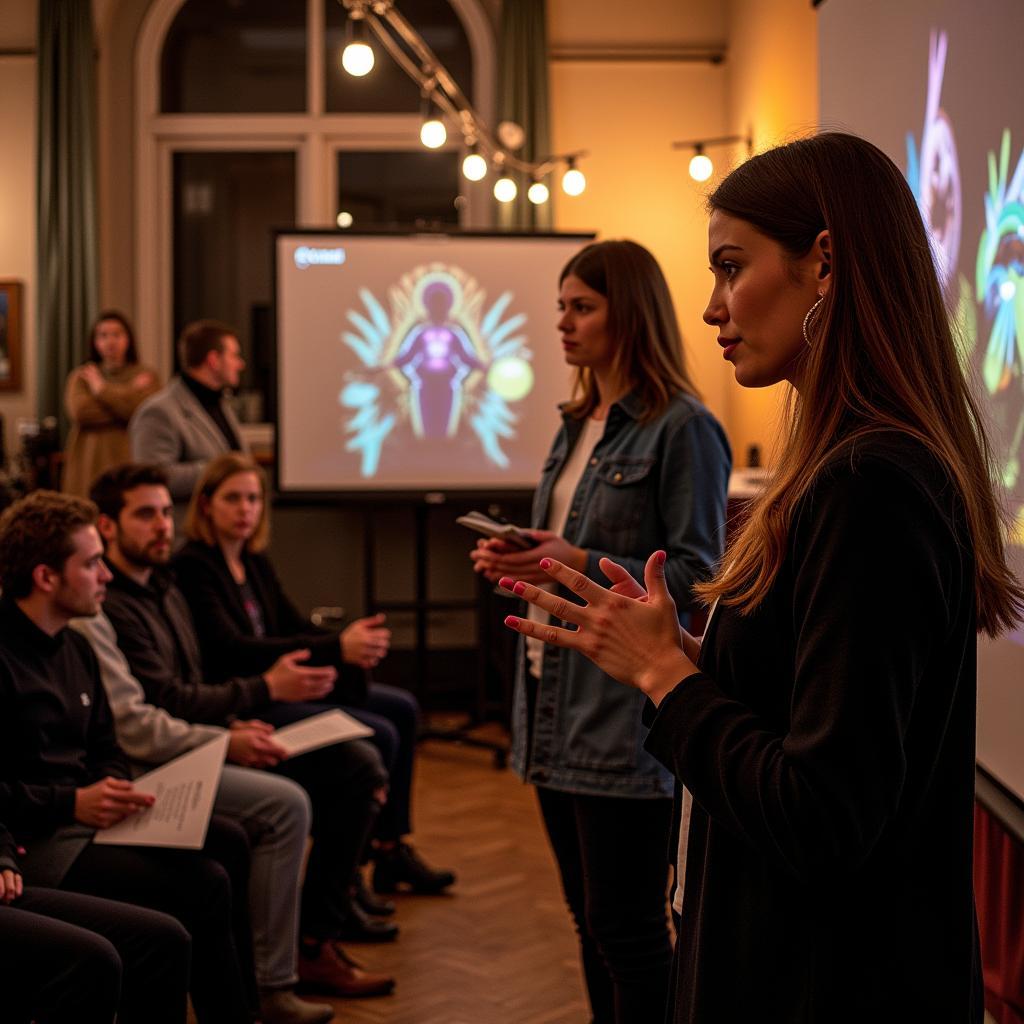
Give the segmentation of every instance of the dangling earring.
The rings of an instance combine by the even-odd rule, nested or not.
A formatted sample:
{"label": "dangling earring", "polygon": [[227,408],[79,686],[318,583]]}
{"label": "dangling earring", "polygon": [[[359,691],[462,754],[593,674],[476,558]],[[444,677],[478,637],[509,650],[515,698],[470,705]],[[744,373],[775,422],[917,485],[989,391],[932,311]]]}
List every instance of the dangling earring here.
{"label": "dangling earring", "polygon": [[812,342],[808,332],[808,328],[813,315],[821,304],[824,298],[824,293],[818,293],[818,298],[808,311],[803,321],[802,332],[805,343],[808,347],[812,347]]}

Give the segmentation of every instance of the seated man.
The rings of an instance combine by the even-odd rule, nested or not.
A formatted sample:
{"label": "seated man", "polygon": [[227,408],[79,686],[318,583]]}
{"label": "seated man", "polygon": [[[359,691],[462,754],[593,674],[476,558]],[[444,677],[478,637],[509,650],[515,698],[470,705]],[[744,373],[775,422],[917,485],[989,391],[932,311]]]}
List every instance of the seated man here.
{"label": "seated man", "polygon": [[[246,830],[252,850],[249,901],[253,933],[255,966],[262,1024],[318,1024],[334,1016],[329,1005],[306,1003],[295,996],[298,925],[298,893],[311,812],[306,792],[291,780],[254,769],[278,764],[287,754],[271,739],[272,728],[259,722],[238,720],[231,724],[227,758],[214,805],[214,812],[238,822]],[[118,740],[128,756],[141,767],[162,764],[224,732],[219,726],[191,725],[146,702],[141,686],[131,674],[110,622],[102,611],[97,616],[72,620],[71,626],[88,640],[100,664],[101,677],[113,713]],[[348,967],[337,983],[357,989],[361,979],[352,977],[353,969]]]}
{"label": "seated man", "polygon": [[252,943],[243,901],[232,903],[232,883],[248,886],[248,846],[244,832],[234,823],[212,818],[204,851],[95,845],[93,835],[152,803],[154,797],[137,791],[130,781],[127,760],[116,742],[111,715],[92,650],[83,637],[66,628],[71,618],[97,614],[111,573],[105,568],[92,502],[40,490],[10,506],[0,518],[0,804],[0,815],[26,853],[21,867],[27,882],[146,906],[176,916],[192,935],[191,996],[199,1024],[250,1024],[255,996],[251,970],[243,960]]}
{"label": "seated man", "polygon": [[[224,726],[239,718],[256,717],[277,727],[321,712],[323,706],[312,702],[329,693],[337,673],[331,667],[305,668],[301,651],[283,657],[261,676],[230,679],[216,685],[203,680],[197,640],[189,609],[166,569],[173,535],[172,503],[162,472],[154,467],[124,466],[108,471],[97,480],[91,492],[101,509],[99,526],[107,546],[106,555],[113,575],[105,608],[133,677],[142,685],[147,702],[186,722]],[[387,776],[375,747],[358,740],[326,747],[280,763],[272,770],[291,777],[306,789],[312,799],[314,843],[307,868],[300,913],[301,944],[298,968],[300,979],[335,989],[347,961],[336,940],[388,941],[397,935],[397,925],[365,915],[351,899],[350,880],[386,792]],[[390,990],[391,979],[371,975],[373,990]]]}
{"label": "seated man", "polygon": [[0,991],[5,1022],[16,1024],[37,1020],[53,1024],[112,1024],[116,1014],[119,1024],[182,1024],[186,1016],[190,938],[181,924],[165,914],[126,904],[53,889],[24,888],[13,839],[5,827],[0,825]]}
{"label": "seated man", "polygon": [[132,457],[139,462],[161,465],[167,473],[170,491],[176,501],[187,502],[206,462],[217,455],[232,450],[247,451],[239,423],[225,396],[225,390],[237,388],[245,365],[237,336],[231,326],[212,320],[203,320],[186,325],[177,344],[182,372],[139,406],[129,423]]}

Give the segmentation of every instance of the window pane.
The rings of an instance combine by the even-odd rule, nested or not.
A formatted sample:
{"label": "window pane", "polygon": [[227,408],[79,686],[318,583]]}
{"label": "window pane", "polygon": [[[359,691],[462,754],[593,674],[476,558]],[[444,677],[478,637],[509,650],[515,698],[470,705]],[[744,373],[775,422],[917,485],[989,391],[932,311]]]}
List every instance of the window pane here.
{"label": "window pane", "polygon": [[356,230],[372,227],[430,227],[436,225],[458,225],[459,209],[464,202],[459,195],[459,153],[415,151],[383,152],[361,152],[343,151],[338,154],[338,212],[346,212],[352,215],[351,227]]}
{"label": "window pane", "polygon": [[274,351],[270,311],[273,292],[271,230],[295,223],[295,155],[290,152],[181,152],[174,154],[174,337],[191,321],[203,318],[220,319],[236,328],[247,365],[241,382],[239,407],[244,419],[265,420],[272,416],[270,384]]}
{"label": "window pane", "polygon": [[304,111],[306,107],[306,0],[186,0],[167,34],[162,55],[162,111],[166,113],[270,113]]}
{"label": "window pane", "polygon": [[[396,63],[371,30],[367,34],[376,58],[374,69],[363,78],[354,78],[342,70],[340,61],[346,40],[346,11],[337,0],[325,0],[326,89],[325,96],[326,111],[334,113],[367,112],[418,112],[420,100],[419,88]],[[469,42],[459,17],[445,0],[402,0],[399,11],[417,31],[453,77],[468,100],[472,103],[472,60]]]}

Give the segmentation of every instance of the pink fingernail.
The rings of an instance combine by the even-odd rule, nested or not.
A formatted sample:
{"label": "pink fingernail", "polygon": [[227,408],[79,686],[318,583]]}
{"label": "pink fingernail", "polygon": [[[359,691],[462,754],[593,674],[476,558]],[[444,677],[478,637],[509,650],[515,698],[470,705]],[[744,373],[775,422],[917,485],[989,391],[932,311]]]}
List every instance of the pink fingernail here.
{"label": "pink fingernail", "polygon": [[550,568],[553,562],[548,558],[541,559],[539,564],[542,569],[546,570]]}
{"label": "pink fingernail", "polygon": [[521,620],[517,617],[512,615],[508,615],[504,620],[506,625],[512,628],[518,628]]}
{"label": "pink fingernail", "polygon": [[523,594],[525,590],[525,584],[522,582],[516,582],[513,587],[513,592],[519,595]]}
{"label": "pink fingernail", "polygon": [[657,556],[658,564],[662,566],[666,563],[667,558],[667,554],[663,551],[659,551]]}
{"label": "pink fingernail", "polygon": [[514,581],[511,577],[504,576],[499,579],[499,585],[503,588],[508,590],[512,590],[514,585]]}

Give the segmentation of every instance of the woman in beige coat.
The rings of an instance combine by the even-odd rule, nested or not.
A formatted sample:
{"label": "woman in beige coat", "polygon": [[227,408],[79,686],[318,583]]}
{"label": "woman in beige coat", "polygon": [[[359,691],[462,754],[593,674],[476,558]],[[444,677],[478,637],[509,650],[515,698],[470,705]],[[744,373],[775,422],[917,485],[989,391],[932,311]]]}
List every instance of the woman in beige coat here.
{"label": "woman in beige coat", "polygon": [[139,364],[132,327],[121,313],[112,310],[101,312],[89,334],[89,361],[71,372],[66,385],[65,405],[72,424],[65,451],[61,489],[86,498],[91,484],[100,473],[113,466],[130,460],[130,449],[126,427],[135,407],[161,386],[156,373]]}

